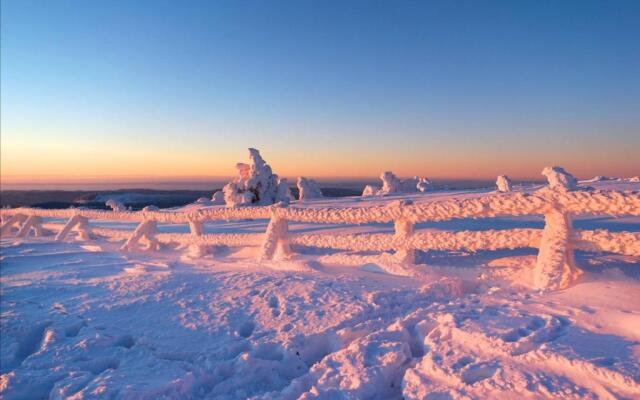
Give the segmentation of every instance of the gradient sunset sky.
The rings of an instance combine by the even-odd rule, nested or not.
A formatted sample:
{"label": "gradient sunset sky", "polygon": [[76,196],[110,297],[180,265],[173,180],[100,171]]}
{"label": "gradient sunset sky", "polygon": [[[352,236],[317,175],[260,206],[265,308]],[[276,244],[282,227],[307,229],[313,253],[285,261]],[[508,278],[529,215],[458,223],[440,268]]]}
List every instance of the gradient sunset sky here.
{"label": "gradient sunset sky", "polygon": [[257,147],[279,175],[371,177],[389,169],[402,176],[418,175],[436,178],[491,178],[504,173],[516,178],[537,178],[545,165],[561,165],[579,177],[639,175],[640,167],[640,1],[138,1],[57,1],[1,0],[1,172],[3,180],[55,179],[65,180],[99,176],[139,177],[232,176],[236,162],[247,160],[247,147]]}

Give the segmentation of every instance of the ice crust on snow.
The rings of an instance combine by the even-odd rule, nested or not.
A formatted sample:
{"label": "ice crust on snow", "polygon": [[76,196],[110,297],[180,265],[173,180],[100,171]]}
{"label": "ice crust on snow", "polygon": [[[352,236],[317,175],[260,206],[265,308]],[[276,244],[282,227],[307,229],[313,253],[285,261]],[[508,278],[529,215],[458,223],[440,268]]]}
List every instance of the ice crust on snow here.
{"label": "ice crust on snow", "polygon": [[508,176],[504,175],[501,175],[497,177],[496,184],[497,187],[499,192],[511,192],[512,190],[512,183]]}
{"label": "ice crust on snow", "polygon": [[299,177],[297,181],[297,185],[299,192],[299,200],[315,199],[324,197],[316,181],[305,177]]}

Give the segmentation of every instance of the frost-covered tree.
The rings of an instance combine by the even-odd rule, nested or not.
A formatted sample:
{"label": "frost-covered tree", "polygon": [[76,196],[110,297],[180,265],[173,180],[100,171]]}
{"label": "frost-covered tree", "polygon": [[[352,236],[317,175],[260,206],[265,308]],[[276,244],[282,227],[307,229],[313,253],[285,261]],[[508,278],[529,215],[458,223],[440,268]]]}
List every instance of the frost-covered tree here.
{"label": "frost-covered tree", "polygon": [[366,185],[363,191],[362,196],[364,197],[375,196],[380,190],[381,189],[377,186],[373,185]]}
{"label": "frost-covered tree", "polygon": [[238,172],[238,178],[226,185],[223,189],[224,198],[226,205],[230,207],[250,204],[257,205],[269,205],[275,203],[278,192],[278,176],[272,172],[270,165],[266,163],[257,149],[249,148],[250,164],[239,163],[235,166]]}
{"label": "frost-covered tree", "polygon": [[418,181],[416,186],[417,190],[421,192],[425,192],[430,191],[434,189],[434,187],[432,183],[429,179],[425,178],[418,178]]}
{"label": "frost-covered tree", "polygon": [[293,195],[292,195],[289,183],[287,178],[281,178],[278,183],[278,184],[275,202],[283,202],[287,204],[294,199]]}
{"label": "frost-covered tree", "polygon": [[214,193],[211,199],[212,203],[215,205],[220,205],[225,204],[224,192],[221,190],[219,190]]}
{"label": "frost-covered tree", "polygon": [[[400,179],[392,171],[386,171],[381,174],[380,178],[383,184],[382,187],[373,194],[365,194],[363,191],[363,196],[370,195],[380,195],[380,196],[400,193],[425,192],[433,189],[432,183],[426,178],[414,177],[406,179]],[[365,188],[366,193],[371,193],[375,187],[370,185]]]}
{"label": "frost-covered tree", "polygon": [[511,192],[512,190],[512,183],[509,177],[505,175],[501,175],[497,177],[496,184],[499,192]]}
{"label": "frost-covered tree", "polygon": [[577,180],[570,173],[566,172],[563,168],[558,166],[552,167],[545,167],[542,172],[542,175],[546,177],[549,183],[549,187],[553,189],[558,188],[562,188],[568,190],[575,190],[577,187]]}
{"label": "frost-covered tree", "polygon": [[399,193],[401,190],[401,181],[392,171],[386,171],[381,174],[380,178],[383,183],[382,187],[378,193],[378,195],[385,195]]}
{"label": "frost-covered tree", "polygon": [[125,208],[124,204],[117,200],[113,199],[108,199],[105,204],[109,207],[114,211],[126,211],[126,206]]}
{"label": "frost-covered tree", "polygon": [[310,179],[303,177],[299,177],[297,182],[297,186],[299,190],[299,199],[302,200],[320,198],[324,197],[316,181],[312,179]]}

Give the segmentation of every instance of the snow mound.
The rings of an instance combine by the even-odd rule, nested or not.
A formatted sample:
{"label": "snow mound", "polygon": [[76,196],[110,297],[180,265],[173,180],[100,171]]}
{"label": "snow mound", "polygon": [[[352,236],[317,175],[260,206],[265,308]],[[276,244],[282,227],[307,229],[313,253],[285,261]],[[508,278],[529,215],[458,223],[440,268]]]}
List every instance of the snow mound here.
{"label": "snow mound", "polygon": [[299,190],[299,199],[302,200],[321,198],[324,197],[316,181],[312,179],[310,179],[303,177],[299,177],[297,182],[297,186]]}
{"label": "snow mound", "polygon": [[562,168],[563,167],[556,166],[552,167],[545,167],[542,172],[542,175],[546,177],[549,183],[549,187],[553,189],[558,188],[569,190],[575,190],[577,187],[577,182],[576,178]]}

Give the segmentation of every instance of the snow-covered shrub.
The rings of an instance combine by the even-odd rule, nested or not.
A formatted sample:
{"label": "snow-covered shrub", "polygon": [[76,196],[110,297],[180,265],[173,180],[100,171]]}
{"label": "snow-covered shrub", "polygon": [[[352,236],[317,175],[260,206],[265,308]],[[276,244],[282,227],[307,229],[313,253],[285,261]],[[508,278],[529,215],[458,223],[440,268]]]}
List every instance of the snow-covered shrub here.
{"label": "snow-covered shrub", "polygon": [[293,195],[292,195],[289,183],[287,178],[281,178],[278,182],[276,197],[275,202],[283,202],[287,204],[294,199]]}
{"label": "snow-covered shrub", "polygon": [[382,187],[378,193],[378,195],[385,195],[399,193],[401,190],[401,181],[392,171],[386,171],[381,174],[380,178],[383,183]]}
{"label": "snow-covered shrub", "polygon": [[549,187],[554,189],[557,188],[562,188],[568,190],[575,190],[577,187],[577,182],[576,178],[569,173],[565,171],[562,167],[555,166],[553,167],[547,167],[542,170],[542,175],[546,177],[549,183]]}
{"label": "snow-covered shrub", "polygon": [[[377,195],[381,196],[402,193],[425,192],[433,189],[432,183],[426,178],[414,177],[406,179],[400,179],[392,171],[386,171],[381,174],[380,178],[383,183],[382,188],[378,189],[374,194],[373,192],[375,186],[369,186],[365,188],[366,193],[373,193],[366,195]],[[364,191],[362,196],[365,196]]]}
{"label": "snow-covered shrub", "polygon": [[375,196],[378,192],[380,189],[379,187],[372,185],[366,185],[363,191],[362,196],[364,197]]}
{"label": "snow-covered shrub", "polygon": [[118,212],[122,211],[126,211],[126,207],[120,201],[113,199],[108,199],[105,204],[109,207],[114,211],[118,211]]}
{"label": "snow-covered shrub", "polygon": [[432,183],[429,179],[425,178],[419,178],[416,186],[417,190],[421,192],[425,192],[430,191],[434,189],[434,187]]}
{"label": "snow-covered shrub", "polygon": [[278,176],[272,173],[272,169],[261,156],[258,150],[249,147],[249,152],[250,164],[238,163],[236,166],[239,176],[233,181],[227,184],[223,189],[224,199],[227,206],[231,207],[250,204],[261,205],[268,205],[273,204],[276,200],[278,189]]}
{"label": "snow-covered shrub", "polygon": [[299,190],[299,200],[305,200],[309,199],[322,198],[323,195],[316,181],[312,179],[310,179],[303,177],[299,177],[297,182],[297,186]]}
{"label": "snow-covered shrub", "polygon": [[215,205],[220,205],[225,204],[225,200],[223,191],[221,190],[219,190],[214,193],[211,199],[212,203]]}
{"label": "snow-covered shrub", "polygon": [[501,175],[497,177],[496,184],[499,192],[511,192],[512,190],[512,183],[509,177],[505,175]]}

